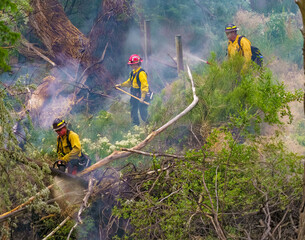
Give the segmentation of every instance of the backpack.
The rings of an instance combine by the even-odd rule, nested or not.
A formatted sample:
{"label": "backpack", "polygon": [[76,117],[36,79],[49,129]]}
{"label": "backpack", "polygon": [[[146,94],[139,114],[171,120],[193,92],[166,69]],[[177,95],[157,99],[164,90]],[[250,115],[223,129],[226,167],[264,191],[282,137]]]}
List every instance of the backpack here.
{"label": "backpack", "polygon": [[[251,60],[257,64],[261,67],[263,63],[263,56],[258,48],[254,46],[251,46],[251,50],[252,54]],[[241,49],[242,49],[241,44],[240,45],[241,39],[245,36],[240,36],[238,40],[238,44]]]}

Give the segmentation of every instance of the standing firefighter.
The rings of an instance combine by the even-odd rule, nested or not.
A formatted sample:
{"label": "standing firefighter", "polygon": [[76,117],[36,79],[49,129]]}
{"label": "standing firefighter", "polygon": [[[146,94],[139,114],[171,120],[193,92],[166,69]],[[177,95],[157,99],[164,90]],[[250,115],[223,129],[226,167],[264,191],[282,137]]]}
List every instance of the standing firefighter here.
{"label": "standing firefighter", "polygon": [[56,132],[58,134],[57,139],[57,148],[58,160],[54,163],[60,170],[65,171],[66,165],[69,173],[74,175],[81,171],[85,168],[89,166],[90,160],[86,155],[82,153],[81,149],[81,145],[79,137],[76,133],[72,131],[67,129],[66,123],[63,119],[56,118],[53,123],[53,128]]}
{"label": "standing firefighter", "polygon": [[145,71],[141,67],[141,63],[143,60],[136,54],[131,55],[127,64],[133,69],[130,74],[129,79],[121,84],[117,84],[116,87],[130,87],[130,93],[141,100],[134,99],[136,98],[131,97],[130,101],[131,109],[131,117],[133,125],[139,125],[140,123],[138,115],[138,110],[142,119],[146,124],[147,122],[148,113],[147,110],[148,106],[143,101],[149,101],[150,97],[149,96],[149,87],[147,79],[147,75]]}
{"label": "standing firefighter", "polygon": [[236,30],[240,30],[233,24],[227,24],[225,28],[225,32],[228,39],[228,56],[231,57],[237,53],[245,57],[245,59],[247,62],[251,60],[252,54],[251,47],[251,43],[246,37],[238,35]]}

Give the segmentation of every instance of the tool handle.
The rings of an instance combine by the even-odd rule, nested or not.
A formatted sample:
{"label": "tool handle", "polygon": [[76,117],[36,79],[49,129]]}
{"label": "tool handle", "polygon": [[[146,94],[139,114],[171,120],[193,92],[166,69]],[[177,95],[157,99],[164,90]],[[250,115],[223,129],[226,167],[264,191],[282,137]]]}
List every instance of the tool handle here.
{"label": "tool handle", "polygon": [[[121,91],[130,96],[140,101],[140,98],[137,97],[125,91],[118,87],[115,87],[116,89]],[[142,102],[147,105],[151,105],[147,102],[146,101]]]}

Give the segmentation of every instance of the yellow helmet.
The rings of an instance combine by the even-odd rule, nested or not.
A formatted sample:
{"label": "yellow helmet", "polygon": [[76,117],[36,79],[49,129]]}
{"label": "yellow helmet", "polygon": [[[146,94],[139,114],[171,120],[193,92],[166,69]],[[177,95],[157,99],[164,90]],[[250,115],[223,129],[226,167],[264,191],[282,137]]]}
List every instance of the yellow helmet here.
{"label": "yellow helmet", "polygon": [[225,32],[231,32],[239,30],[236,26],[237,25],[231,24],[227,24],[225,27]]}
{"label": "yellow helmet", "polygon": [[56,118],[53,122],[53,128],[55,131],[59,130],[64,127],[66,126],[66,124],[64,120],[62,119]]}

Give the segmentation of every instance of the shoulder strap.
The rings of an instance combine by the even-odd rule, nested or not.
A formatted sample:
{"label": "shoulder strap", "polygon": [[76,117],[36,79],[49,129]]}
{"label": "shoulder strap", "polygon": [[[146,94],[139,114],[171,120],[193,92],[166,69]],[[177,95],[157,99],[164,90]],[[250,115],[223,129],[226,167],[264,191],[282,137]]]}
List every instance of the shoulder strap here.
{"label": "shoulder strap", "polygon": [[244,54],[241,44],[241,39],[245,36],[239,36],[238,43],[239,47],[242,52],[242,55],[244,55]]}
{"label": "shoulder strap", "polygon": [[61,142],[61,140],[59,136],[57,136],[57,153],[59,153],[59,142]]}
{"label": "shoulder strap", "polygon": [[136,77],[137,83],[140,89],[141,87],[141,83],[139,77],[140,72],[144,72],[143,71],[145,72],[145,70],[141,68],[137,73]]}
{"label": "shoulder strap", "polygon": [[241,39],[245,36],[239,36],[238,43],[239,47],[242,48],[241,45]]}
{"label": "shoulder strap", "polygon": [[[60,149],[59,148],[60,146],[59,145],[61,144],[62,149],[61,149],[63,153],[63,146],[61,138],[58,136],[57,139],[57,152],[58,154]],[[67,143],[70,150],[72,150],[72,146],[70,141],[69,138],[70,130],[67,130]]]}
{"label": "shoulder strap", "polygon": [[72,146],[70,141],[69,138],[70,130],[67,130],[67,142],[68,146],[70,149],[71,150],[72,150]]}

